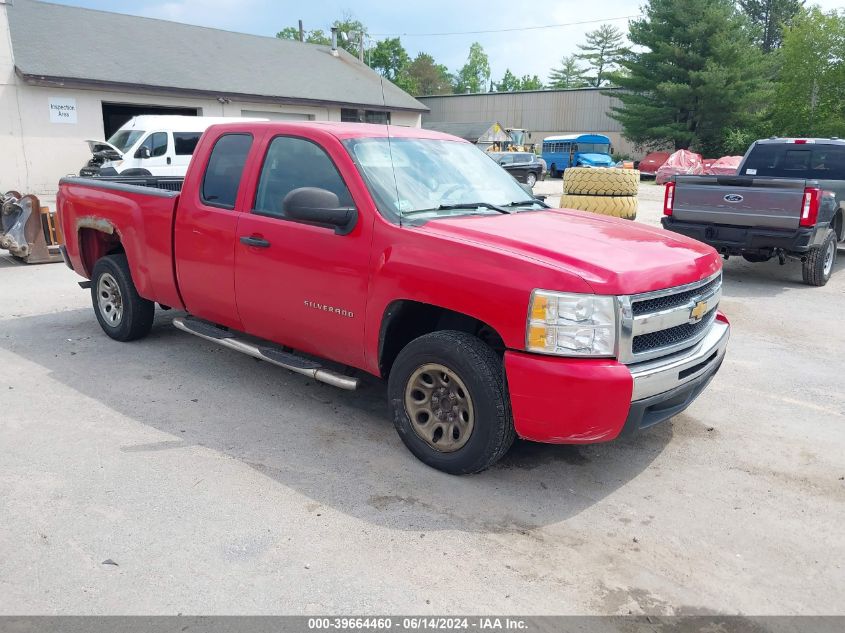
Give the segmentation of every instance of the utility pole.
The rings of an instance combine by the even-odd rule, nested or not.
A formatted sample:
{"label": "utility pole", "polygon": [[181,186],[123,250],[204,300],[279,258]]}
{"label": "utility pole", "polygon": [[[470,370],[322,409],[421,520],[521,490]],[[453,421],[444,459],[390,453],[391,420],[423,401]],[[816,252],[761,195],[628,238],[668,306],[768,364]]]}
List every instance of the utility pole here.
{"label": "utility pole", "polygon": [[359,60],[364,63],[364,32],[362,31],[359,35]]}
{"label": "utility pole", "polygon": [[298,21],[299,31],[299,40],[300,42],[304,42],[304,33],[303,22],[301,19]]}

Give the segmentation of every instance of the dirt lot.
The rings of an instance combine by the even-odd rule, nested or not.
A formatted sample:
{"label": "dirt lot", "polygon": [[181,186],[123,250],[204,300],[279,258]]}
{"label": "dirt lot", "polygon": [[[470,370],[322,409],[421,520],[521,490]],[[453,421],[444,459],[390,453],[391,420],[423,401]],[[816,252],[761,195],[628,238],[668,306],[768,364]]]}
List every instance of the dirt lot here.
{"label": "dirt lot", "polygon": [[[732,258],[726,265],[724,308],[735,325],[727,360],[711,386],[686,413],[632,441],[585,447],[560,447],[518,443],[501,464],[480,476],[454,478],[426,468],[404,449],[385,414],[384,387],[375,382],[355,394],[338,391],[180,333],[168,324],[173,313],[161,313],[149,339],[121,345],[103,336],[74,274],[62,265],[24,266],[0,260],[0,613],[568,613],[845,613],[841,590],[845,583],[845,398],[843,390],[845,371],[845,256],[825,288],[802,286],[799,265],[749,264]],[[660,211],[660,188],[642,186],[640,221],[657,223]],[[546,181],[537,190],[559,193],[560,181]]]}

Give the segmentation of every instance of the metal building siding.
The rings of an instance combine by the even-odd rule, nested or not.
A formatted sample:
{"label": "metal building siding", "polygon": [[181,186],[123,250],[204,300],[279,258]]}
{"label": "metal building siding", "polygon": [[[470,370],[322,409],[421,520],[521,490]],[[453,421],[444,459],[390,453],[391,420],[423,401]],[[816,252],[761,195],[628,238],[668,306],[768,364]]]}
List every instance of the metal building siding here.
{"label": "metal building siding", "polygon": [[423,121],[438,121],[463,122],[485,120],[496,120],[509,127],[523,128],[533,132],[538,130],[598,132],[621,132],[621,125],[609,116],[610,109],[616,100],[604,94],[602,90],[539,91],[423,97],[417,99],[430,108],[430,112],[423,114]]}

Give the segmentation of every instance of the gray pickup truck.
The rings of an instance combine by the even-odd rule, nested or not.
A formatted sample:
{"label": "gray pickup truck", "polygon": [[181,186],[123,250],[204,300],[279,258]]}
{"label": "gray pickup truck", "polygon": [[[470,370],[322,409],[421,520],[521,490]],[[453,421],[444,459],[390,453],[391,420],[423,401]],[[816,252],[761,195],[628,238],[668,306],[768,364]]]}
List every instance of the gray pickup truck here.
{"label": "gray pickup truck", "polygon": [[740,255],[750,262],[761,262],[777,257],[782,265],[788,258],[802,261],[804,282],[818,287],[826,284],[833,272],[838,243],[845,238],[845,141],[838,139],[801,139],[771,138],[754,142],[746,153],[735,176],[677,176],[666,186],[663,228],[695,238],[712,246],[725,257]]}

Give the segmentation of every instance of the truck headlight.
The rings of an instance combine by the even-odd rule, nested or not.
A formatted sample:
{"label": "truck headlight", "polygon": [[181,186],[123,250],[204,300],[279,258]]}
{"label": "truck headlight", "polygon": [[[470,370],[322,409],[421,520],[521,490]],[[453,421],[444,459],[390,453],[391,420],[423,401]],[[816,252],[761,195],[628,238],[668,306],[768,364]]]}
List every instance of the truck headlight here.
{"label": "truck headlight", "polygon": [[614,297],[588,294],[561,293],[537,289],[532,292],[529,308],[526,335],[526,351],[565,356],[608,357],[615,356],[616,336],[616,306]]}

